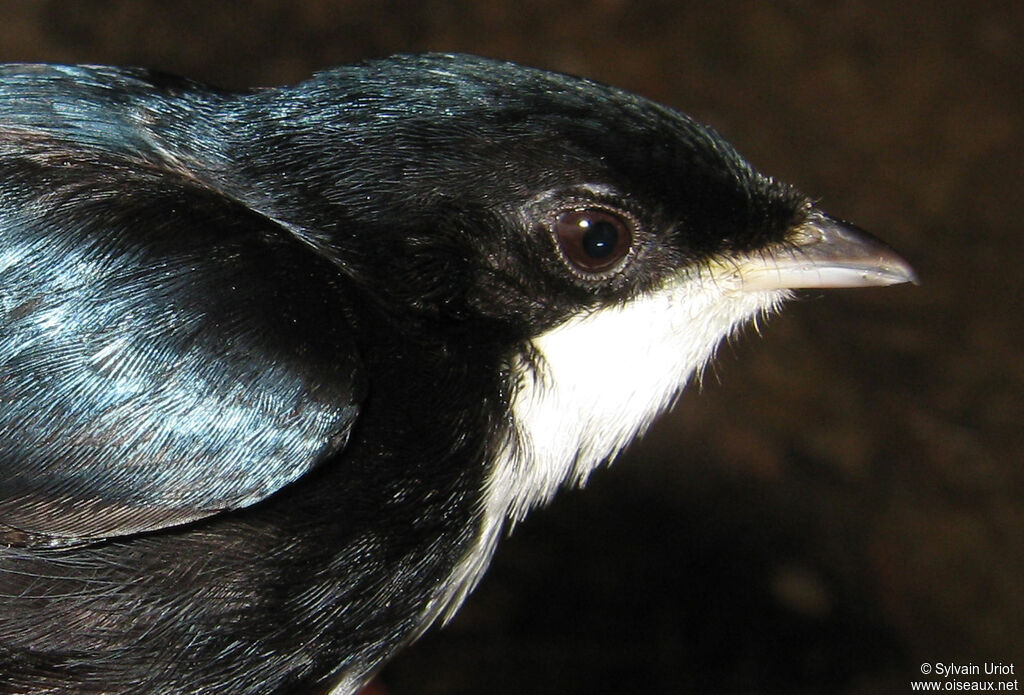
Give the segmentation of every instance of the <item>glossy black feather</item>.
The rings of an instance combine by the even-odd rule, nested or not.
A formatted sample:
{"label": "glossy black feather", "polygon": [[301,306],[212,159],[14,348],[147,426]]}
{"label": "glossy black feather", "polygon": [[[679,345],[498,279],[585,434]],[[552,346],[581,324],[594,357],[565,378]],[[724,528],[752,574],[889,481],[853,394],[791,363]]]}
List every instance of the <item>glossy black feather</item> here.
{"label": "glossy black feather", "polygon": [[62,543],[152,530],[258,502],[298,477],[343,445],[358,410],[357,357],[329,265],[276,225],[173,171],[144,164],[136,158],[73,147],[28,130],[7,133],[0,145],[0,187],[6,194],[0,210],[0,326],[0,400],[7,405],[0,412],[0,540],[16,543]]}

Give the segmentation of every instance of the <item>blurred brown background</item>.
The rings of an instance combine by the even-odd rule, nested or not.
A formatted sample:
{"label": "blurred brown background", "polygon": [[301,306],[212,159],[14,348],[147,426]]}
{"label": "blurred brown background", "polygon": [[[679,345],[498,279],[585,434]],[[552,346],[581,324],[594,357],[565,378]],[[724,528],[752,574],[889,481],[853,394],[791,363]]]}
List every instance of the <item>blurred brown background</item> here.
{"label": "blurred brown background", "polygon": [[650,436],[612,469],[597,473],[587,490],[563,495],[550,509],[534,514],[500,550],[492,571],[452,626],[432,632],[381,674],[391,695],[495,693],[906,693],[922,662],[1003,662],[1024,670],[1024,465],[1024,347],[1021,194],[1024,3],[1010,1],[720,2],[614,0],[506,3],[439,0],[73,1],[7,0],[0,5],[0,59],[7,61],[92,62],[146,65],[231,87],[297,81],[314,69],[399,51],[462,51],[515,60],[615,83],[684,110],[722,131],[755,165],[819,198],[825,208],[883,236],[918,267],[922,286],[806,295],[761,331],[724,349],[701,394],[692,389]]}

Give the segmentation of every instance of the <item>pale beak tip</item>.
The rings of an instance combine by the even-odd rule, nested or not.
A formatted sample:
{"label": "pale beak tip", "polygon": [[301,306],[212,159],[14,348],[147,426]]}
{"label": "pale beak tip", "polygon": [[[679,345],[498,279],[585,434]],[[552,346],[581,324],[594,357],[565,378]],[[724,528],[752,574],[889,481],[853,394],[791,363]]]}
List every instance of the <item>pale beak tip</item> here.
{"label": "pale beak tip", "polygon": [[907,283],[920,286],[919,276],[906,260],[891,250],[887,250],[885,256],[878,259],[878,264],[874,267],[873,272],[876,282],[867,283],[887,286]]}

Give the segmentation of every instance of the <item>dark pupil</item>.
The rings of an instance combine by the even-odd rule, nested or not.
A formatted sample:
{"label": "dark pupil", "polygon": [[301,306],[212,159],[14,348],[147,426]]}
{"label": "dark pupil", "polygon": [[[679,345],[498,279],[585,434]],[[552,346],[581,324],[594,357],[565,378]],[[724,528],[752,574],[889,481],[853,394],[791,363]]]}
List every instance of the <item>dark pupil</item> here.
{"label": "dark pupil", "polygon": [[618,232],[614,224],[606,221],[597,221],[589,224],[582,238],[583,251],[592,258],[599,259],[607,257],[615,250],[618,239]]}

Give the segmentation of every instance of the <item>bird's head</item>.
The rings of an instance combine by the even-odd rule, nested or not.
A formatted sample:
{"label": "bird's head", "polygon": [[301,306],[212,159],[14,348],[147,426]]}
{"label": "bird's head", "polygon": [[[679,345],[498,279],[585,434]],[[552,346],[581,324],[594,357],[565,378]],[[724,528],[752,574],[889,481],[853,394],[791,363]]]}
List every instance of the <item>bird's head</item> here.
{"label": "bird's head", "polygon": [[[882,284],[911,280],[910,267],[878,241],[822,213],[801,193],[754,170],[719,134],[680,113],[624,91],[578,78],[469,55],[402,56],[322,73],[294,88],[253,94],[260,108],[276,118],[248,120],[270,128],[265,138],[242,132],[245,143],[259,143],[264,156],[249,156],[248,166],[269,187],[288,187],[273,194],[278,216],[293,220],[310,241],[341,260],[346,270],[407,321],[411,313],[451,327],[489,325],[501,335],[538,336],[573,317],[659,293],[739,300],[742,307],[729,323],[774,303],[792,288]],[[288,212],[288,200],[301,201],[302,216]]]}

